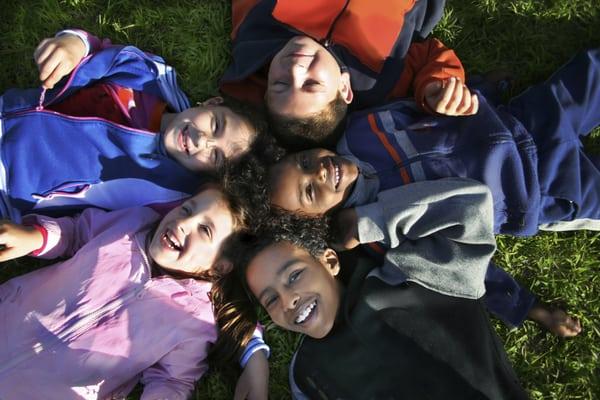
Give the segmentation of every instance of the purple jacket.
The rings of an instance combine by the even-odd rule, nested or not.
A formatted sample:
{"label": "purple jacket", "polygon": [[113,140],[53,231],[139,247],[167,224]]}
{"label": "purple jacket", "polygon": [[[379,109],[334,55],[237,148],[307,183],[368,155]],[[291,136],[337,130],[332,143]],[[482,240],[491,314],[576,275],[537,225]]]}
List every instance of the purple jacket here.
{"label": "purple jacket", "polygon": [[139,380],[145,386],[141,399],[186,399],[192,391],[195,383],[208,368],[206,357],[209,346],[218,337],[209,296],[210,283],[191,279],[178,280],[167,276],[153,277],[145,250],[145,239],[160,217],[151,209],[142,207],[110,212],[87,208],[80,216],[54,219],[40,216],[33,216],[48,232],[44,247],[39,256],[44,258],[69,257],[66,261],[14,278],[0,286],[0,399],[71,399],[124,398]]}

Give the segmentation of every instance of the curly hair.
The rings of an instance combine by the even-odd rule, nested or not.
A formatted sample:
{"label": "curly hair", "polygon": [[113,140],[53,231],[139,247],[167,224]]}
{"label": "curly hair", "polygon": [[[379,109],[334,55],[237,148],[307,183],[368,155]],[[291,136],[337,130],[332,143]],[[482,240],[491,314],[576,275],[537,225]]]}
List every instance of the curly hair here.
{"label": "curly hair", "polygon": [[286,116],[276,113],[267,95],[266,101],[267,109],[267,117],[271,130],[277,139],[286,149],[295,151],[319,147],[334,148],[344,131],[348,105],[339,91],[337,95],[323,110],[306,117],[302,118]]}
{"label": "curly hair", "polygon": [[235,191],[249,206],[248,219],[249,230],[254,232],[261,229],[262,223],[271,212],[268,172],[271,165],[277,162],[284,156],[285,152],[282,148],[277,145],[274,138],[265,136],[258,139],[254,146],[253,151],[244,156],[238,163],[228,166],[226,173],[229,178],[229,183],[233,186]]}

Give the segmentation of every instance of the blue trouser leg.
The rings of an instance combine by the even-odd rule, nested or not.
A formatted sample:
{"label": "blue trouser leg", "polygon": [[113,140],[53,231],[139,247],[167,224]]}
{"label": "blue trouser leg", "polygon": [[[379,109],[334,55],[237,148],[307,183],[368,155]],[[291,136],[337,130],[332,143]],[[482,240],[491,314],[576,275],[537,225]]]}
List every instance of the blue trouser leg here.
{"label": "blue trouser leg", "polygon": [[486,289],[484,300],[489,311],[505,323],[511,326],[520,326],[527,317],[529,311],[536,301],[535,296],[526,289],[521,287],[515,279],[505,271],[494,264],[490,263],[487,270],[484,282]]}
{"label": "blue trouser leg", "polygon": [[600,166],[587,156],[583,151],[580,138],[587,135],[592,129],[600,124],[600,49],[593,49],[583,53],[575,57],[562,67],[545,83],[531,87],[509,103],[508,109],[524,126],[532,134],[538,150],[538,170],[541,194],[540,224],[561,221],[568,221],[584,219],[600,220]]}

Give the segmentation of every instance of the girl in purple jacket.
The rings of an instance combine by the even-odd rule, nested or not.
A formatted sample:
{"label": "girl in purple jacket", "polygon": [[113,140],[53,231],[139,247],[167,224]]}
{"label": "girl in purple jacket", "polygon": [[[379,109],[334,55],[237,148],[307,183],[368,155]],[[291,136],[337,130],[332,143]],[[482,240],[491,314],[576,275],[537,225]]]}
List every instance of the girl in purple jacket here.
{"label": "girl in purple jacket", "polygon": [[[150,208],[140,207],[108,212],[90,207],[75,217],[51,218],[39,215],[25,216],[23,226],[7,221],[0,222],[0,262],[28,254],[43,258],[67,257],[66,260],[12,279],[0,286],[0,399],[39,399],[41,387],[44,399],[85,399],[125,398],[138,381],[145,385],[141,399],[186,399],[193,390],[195,383],[208,369],[207,356],[213,355],[218,343],[216,323],[210,296],[212,280],[227,264],[218,260],[222,242],[233,233],[244,228],[246,211],[241,202],[223,186],[210,184],[162,218]],[[248,365],[254,368],[266,368],[266,356],[258,351]],[[249,337],[245,353],[251,353],[260,348]]]}

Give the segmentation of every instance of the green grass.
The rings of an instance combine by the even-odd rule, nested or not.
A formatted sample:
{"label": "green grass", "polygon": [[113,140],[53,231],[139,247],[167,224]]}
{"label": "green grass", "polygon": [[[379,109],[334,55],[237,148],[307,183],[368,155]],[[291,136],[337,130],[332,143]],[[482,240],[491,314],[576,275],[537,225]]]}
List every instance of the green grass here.
{"label": "green grass", "polygon": [[[206,0],[202,1],[182,0],[163,1],[135,0],[94,1],[90,0],[3,2],[0,32],[0,92],[15,86],[28,87],[36,85],[36,72],[32,59],[33,50],[39,41],[63,28],[80,27],[117,43],[128,43],[162,56],[177,69],[183,88],[195,102],[217,93],[216,82],[228,62],[230,19],[228,1]],[[600,397],[600,328],[597,323],[600,309],[600,234],[580,232],[557,234],[544,233],[530,239],[499,238],[499,251],[495,260],[545,300],[567,308],[583,320],[584,332],[573,340],[559,340],[528,323],[520,330],[508,331],[501,323],[496,324],[516,371],[533,399],[591,399]],[[517,76],[514,94],[531,84],[542,80],[580,49],[600,45],[600,2],[592,0],[449,0],[445,15],[435,34],[457,51],[469,74],[504,67]],[[286,366],[298,337],[267,325],[267,340],[272,346],[270,390],[272,399],[289,398]],[[223,399],[232,397],[233,381],[217,371],[201,381],[193,399]],[[2,265],[1,281],[36,267],[36,262],[24,259]],[[596,131],[585,146],[600,154],[600,132]],[[139,388],[130,398],[139,398]]]}

